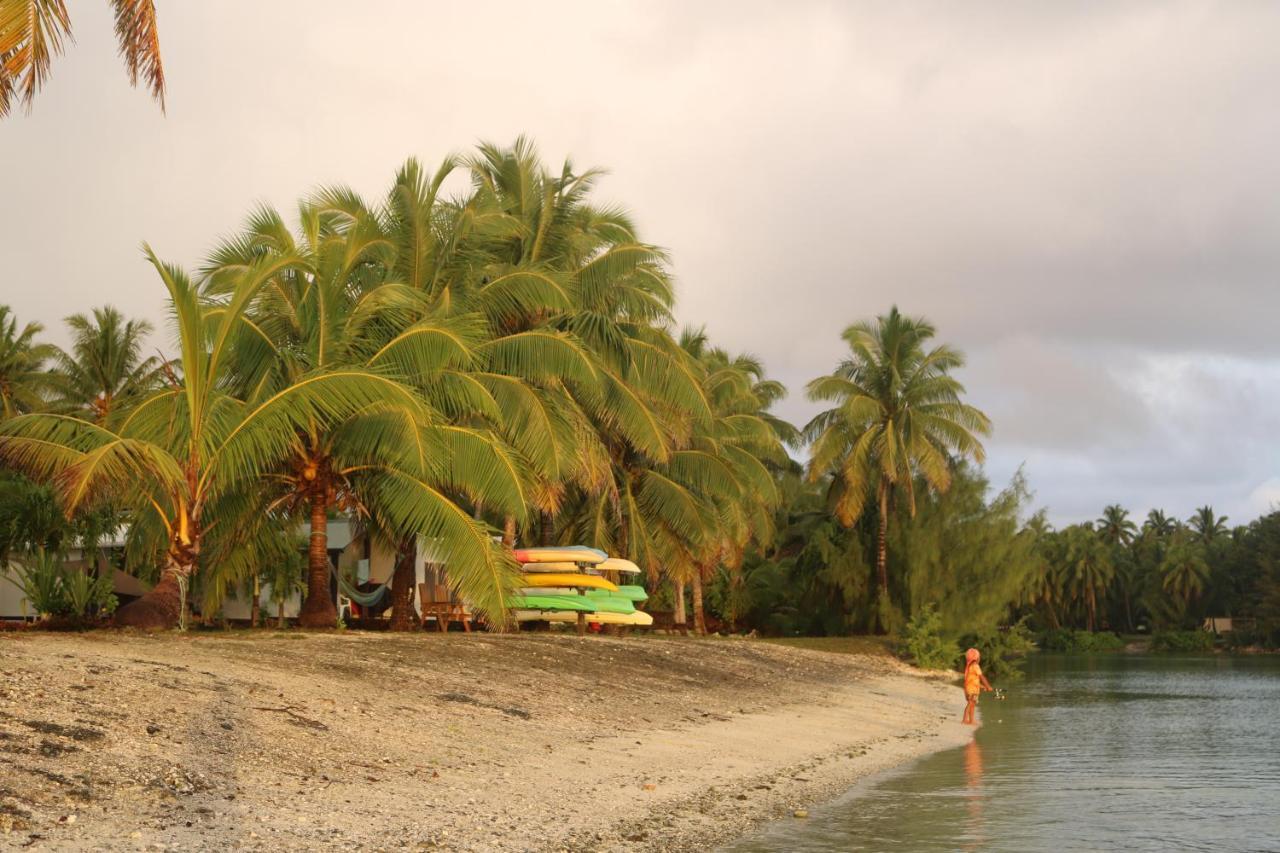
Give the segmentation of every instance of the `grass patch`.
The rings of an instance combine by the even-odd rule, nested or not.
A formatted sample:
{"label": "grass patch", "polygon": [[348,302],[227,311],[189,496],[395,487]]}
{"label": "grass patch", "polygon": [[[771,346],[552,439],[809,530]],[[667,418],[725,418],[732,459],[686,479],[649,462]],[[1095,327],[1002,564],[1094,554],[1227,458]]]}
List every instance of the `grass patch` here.
{"label": "grass patch", "polygon": [[894,657],[890,638],[882,636],[848,636],[846,637],[808,637],[766,638],[763,642],[811,650],[843,654],[854,654],[871,656]]}

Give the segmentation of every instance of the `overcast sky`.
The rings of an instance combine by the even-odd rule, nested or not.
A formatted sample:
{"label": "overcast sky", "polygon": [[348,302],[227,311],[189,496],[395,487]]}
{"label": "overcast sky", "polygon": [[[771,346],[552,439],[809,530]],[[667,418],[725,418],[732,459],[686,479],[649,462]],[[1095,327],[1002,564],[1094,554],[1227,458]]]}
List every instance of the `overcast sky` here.
{"label": "overcast sky", "polygon": [[960,378],[995,422],[987,469],[1001,483],[1023,464],[1040,504],[1057,524],[1093,517],[1109,502],[1185,516],[1207,501],[1241,523],[1280,501],[1280,293],[1275,278],[1280,266],[1280,5],[1269,3],[627,3],[217,2],[157,1],[169,93],[167,116],[128,82],[115,54],[107,3],[74,3],[76,39],[32,111],[0,122],[0,299],[63,343],[62,316],[108,302],[163,327],[163,289],[137,248],[146,239],[165,258],[192,266],[260,200],[285,208],[318,184],[344,183],[379,196],[408,155],[433,163],[478,141],[533,136],[547,161],[608,167],[600,197],[631,208],[646,239],[669,248],[678,280],[680,321],[707,325],[717,343],[758,354],[793,391],[783,414],[801,423],[815,411],[801,395],[803,382],[830,369],[842,354],[841,329],[896,305],[927,318],[970,359]]}

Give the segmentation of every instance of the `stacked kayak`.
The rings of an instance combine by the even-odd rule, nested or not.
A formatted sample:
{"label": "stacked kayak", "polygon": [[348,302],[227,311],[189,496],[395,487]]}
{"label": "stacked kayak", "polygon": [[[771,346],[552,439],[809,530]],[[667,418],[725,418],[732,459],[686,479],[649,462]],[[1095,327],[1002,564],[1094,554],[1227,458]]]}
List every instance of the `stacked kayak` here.
{"label": "stacked kayak", "polygon": [[627,560],[608,557],[603,551],[577,546],[568,547],[515,549],[514,554],[523,571],[524,588],[512,603],[517,621],[536,621],[636,626],[652,625],[652,616],[636,609],[636,604],[647,600],[647,594],[640,585],[615,583],[603,573],[617,573],[614,577],[639,574],[639,567]]}

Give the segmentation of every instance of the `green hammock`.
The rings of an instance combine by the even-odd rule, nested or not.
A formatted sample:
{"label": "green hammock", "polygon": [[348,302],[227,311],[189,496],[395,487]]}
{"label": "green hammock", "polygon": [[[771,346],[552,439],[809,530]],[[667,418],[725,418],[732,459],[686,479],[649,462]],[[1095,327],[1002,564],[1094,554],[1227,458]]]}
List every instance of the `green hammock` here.
{"label": "green hammock", "polygon": [[370,592],[360,592],[337,573],[336,568],[330,563],[331,574],[337,579],[341,595],[362,607],[369,608],[379,606],[388,593],[388,588],[392,581],[391,577]]}

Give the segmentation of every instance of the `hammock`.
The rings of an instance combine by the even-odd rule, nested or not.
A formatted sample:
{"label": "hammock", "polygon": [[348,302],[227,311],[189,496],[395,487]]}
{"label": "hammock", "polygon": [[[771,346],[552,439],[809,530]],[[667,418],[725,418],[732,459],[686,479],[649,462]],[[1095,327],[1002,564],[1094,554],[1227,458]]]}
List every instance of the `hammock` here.
{"label": "hammock", "polygon": [[390,578],[370,592],[361,592],[347,582],[347,580],[337,573],[336,568],[330,563],[331,573],[337,580],[341,594],[362,607],[369,608],[379,605],[387,595],[389,586],[393,580]]}

